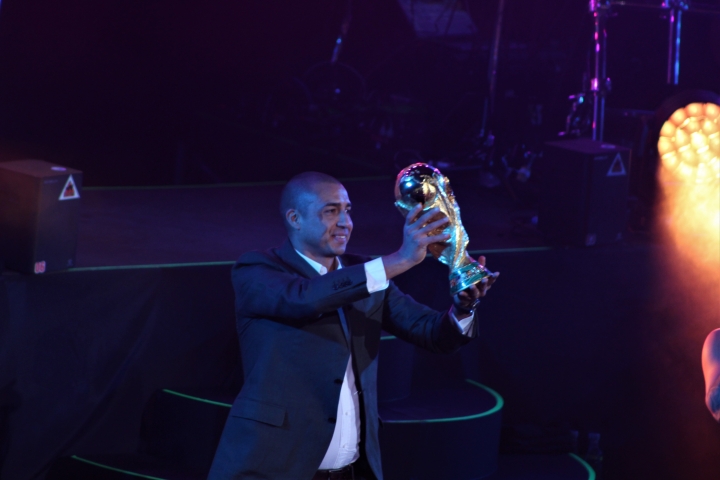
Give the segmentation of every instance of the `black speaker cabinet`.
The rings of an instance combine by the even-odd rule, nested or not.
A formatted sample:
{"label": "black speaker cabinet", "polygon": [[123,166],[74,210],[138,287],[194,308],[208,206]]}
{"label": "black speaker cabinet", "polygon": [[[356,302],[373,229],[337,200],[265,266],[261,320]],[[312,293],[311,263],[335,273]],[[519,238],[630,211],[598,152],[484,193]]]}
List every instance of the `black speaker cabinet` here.
{"label": "black speaker cabinet", "polygon": [[61,270],[74,266],[76,249],[82,176],[80,171],[38,160],[19,160],[0,163],[0,258],[4,259],[6,268],[23,273],[42,273]]}
{"label": "black speaker cabinet", "polygon": [[588,246],[622,240],[626,228],[629,169],[631,152],[627,148],[588,139],[547,142],[539,174],[542,186],[539,202],[538,225],[548,240],[554,243]]}

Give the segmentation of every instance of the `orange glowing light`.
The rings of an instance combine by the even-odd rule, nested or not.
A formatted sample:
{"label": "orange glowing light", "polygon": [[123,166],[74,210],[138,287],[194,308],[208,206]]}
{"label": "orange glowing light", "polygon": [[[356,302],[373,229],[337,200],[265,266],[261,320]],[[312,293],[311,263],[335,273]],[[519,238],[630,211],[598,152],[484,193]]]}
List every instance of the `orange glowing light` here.
{"label": "orange glowing light", "polygon": [[707,118],[713,120],[717,120],[720,115],[720,106],[711,103],[707,103],[706,105],[705,103],[704,113],[706,117]]}
{"label": "orange glowing light", "polygon": [[720,277],[720,106],[714,103],[692,103],[674,111],[661,128],[657,146],[660,159],[658,178],[662,192],[659,212],[663,220],[664,232],[675,247],[678,255],[697,267],[697,274],[706,279],[713,278],[716,283]]}
{"label": "orange glowing light", "polygon": [[717,165],[720,160],[720,106],[712,103],[691,103],[682,108],[678,108],[662,126],[658,143],[658,150],[663,168],[670,170],[678,181],[707,184],[718,183],[720,179],[720,169]]}

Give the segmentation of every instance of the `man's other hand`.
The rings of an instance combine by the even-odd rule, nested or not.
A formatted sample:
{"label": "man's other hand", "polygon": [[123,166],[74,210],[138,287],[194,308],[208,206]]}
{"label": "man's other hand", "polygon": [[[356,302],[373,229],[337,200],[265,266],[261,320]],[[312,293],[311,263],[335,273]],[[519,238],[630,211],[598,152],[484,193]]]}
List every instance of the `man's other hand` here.
{"label": "man's other hand", "polygon": [[[480,282],[469,287],[453,296],[454,312],[457,318],[469,316],[474,307],[479,301],[479,299],[485,296],[499,275],[496,271],[494,275],[486,277]],[[480,256],[477,261],[480,265],[485,266],[486,260],[484,256]]]}

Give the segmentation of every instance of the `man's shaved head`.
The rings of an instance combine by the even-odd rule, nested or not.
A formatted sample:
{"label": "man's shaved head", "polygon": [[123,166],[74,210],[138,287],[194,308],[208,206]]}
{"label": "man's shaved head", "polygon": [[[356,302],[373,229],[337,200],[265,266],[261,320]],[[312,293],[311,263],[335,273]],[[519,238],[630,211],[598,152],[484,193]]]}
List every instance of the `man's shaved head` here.
{"label": "man's shaved head", "polygon": [[282,193],[280,208],[288,234],[289,241],[298,252],[330,269],[335,264],[337,256],[344,254],[353,228],[351,213],[352,206],[347,191],[338,180],[326,174],[315,172],[306,172],[292,178],[286,185]]}
{"label": "man's shaved head", "polygon": [[[323,173],[310,171],[299,174],[289,180],[282,191],[280,205],[280,212],[284,220],[287,210],[294,209],[302,213],[307,213],[307,207],[312,200],[315,194],[317,185],[325,183],[343,185],[338,180],[331,176]],[[287,221],[285,223],[287,227]]]}

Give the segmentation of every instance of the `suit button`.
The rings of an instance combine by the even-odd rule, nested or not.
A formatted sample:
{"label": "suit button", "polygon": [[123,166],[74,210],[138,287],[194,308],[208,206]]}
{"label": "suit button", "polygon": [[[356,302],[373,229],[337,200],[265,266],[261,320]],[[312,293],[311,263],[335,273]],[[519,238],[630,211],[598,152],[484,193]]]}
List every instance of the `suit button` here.
{"label": "suit button", "polygon": [[329,423],[335,424],[336,422],[336,418],[334,417],[329,417],[328,420]]}
{"label": "suit button", "polygon": [[335,379],[334,382],[336,384],[341,384],[343,383],[342,379]]}

